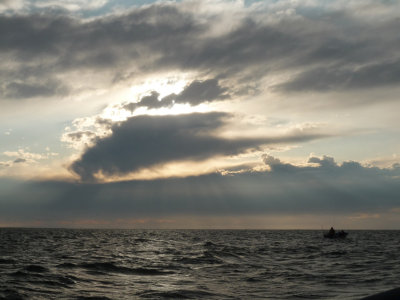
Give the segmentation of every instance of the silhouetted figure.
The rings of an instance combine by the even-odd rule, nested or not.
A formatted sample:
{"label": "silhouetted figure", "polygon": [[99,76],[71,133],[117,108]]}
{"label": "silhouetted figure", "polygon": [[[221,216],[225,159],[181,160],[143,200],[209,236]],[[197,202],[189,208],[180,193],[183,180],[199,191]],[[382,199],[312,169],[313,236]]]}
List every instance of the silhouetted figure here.
{"label": "silhouetted figure", "polygon": [[335,231],[333,227],[331,227],[329,231],[329,235],[333,237],[334,235],[335,237]]}

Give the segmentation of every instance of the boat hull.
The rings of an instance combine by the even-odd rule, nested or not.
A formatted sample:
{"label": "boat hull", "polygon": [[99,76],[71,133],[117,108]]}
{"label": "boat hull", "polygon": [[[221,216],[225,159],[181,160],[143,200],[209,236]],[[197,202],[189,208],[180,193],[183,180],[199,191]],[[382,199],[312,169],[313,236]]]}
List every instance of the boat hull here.
{"label": "boat hull", "polygon": [[324,238],[337,239],[342,239],[347,237],[348,233],[346,232],[338,232],[334,234],[326,233],[324,234]]}

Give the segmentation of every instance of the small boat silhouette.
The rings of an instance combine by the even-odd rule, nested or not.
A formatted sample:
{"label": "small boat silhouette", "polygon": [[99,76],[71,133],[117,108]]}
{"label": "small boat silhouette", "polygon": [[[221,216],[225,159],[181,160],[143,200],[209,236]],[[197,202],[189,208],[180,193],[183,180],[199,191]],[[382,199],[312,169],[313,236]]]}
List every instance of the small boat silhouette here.
{"label": "small boat silhouette", "polygon": [[327,238],[346,238],[346,237],[348,234],[349,233],[342,230],[338,232],[336,232],[332,227],[328,232],[324,234],[324,237]]}

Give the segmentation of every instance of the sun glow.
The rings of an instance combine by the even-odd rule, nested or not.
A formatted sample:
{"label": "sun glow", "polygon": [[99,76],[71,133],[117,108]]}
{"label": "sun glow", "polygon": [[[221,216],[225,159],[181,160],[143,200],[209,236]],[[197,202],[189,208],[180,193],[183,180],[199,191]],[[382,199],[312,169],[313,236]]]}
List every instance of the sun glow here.
{"label": "sun glow", "polygon": [[206,112],[210,111],[210,107],[209,106],[205,104],[201,104],[196,106],[191,106],[188,104],[174,104],[173,106],[169,107],[164,107],[156,109],[150,109],[150,110],[142,108],[135,111],[134,115],[140,115],[144,114],[151,115],[171,115],[188,114],[198,112]]}
{"label": "sun glow", "polygon": [[130,92],[131,98],[133,102],[138,102],[142,97],[147,95],[154,91],[160,94],[160,99],[170,94],[175,93],[177,94],[181,92],[185,86],[189,83],[188,76],[184,74],[180,76],[174,75],[173,76],[169,75],[161,77],[154,78],[148,79],[138,85],[133,86],[130,88]]}
{"label": "sun glow", "polygon": [[128,94],[128,99],[120,100],[109,105],[104,109],[100,115],[101,118],[110,120],[114,122],[123,121],[130,117],[144,114],[151,115],[171,115],[186,114],[196,112],[206,112],[211,110],[208,104],[202,104],[194,106],[183,103],[174,103],[172,106],[156,108],[139,107],[134,111],[130,111],[122,107],[129,103],[139,103],[143,97],[151,95],[152,92],[157,92],[159,95],[159,99],[172,94],[179,94],[191,81],[187,73],[182,75],[170,75],[148,79],[134,86],[130,87]]}

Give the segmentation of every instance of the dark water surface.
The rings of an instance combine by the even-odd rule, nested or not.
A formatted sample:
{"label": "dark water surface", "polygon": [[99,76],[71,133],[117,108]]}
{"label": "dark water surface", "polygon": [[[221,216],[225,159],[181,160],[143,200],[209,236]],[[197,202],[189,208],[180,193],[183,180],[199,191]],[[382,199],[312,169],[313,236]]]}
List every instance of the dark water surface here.
{"label": "dark water surface", "polygon": [[342,240],[323,239],[321,231],[217,230],[82,230],[60,229],[5,229],[0,229],[0,299],[213,299],[358,299],[376,292],[398,287],[400,275],[400,231],[350,231],[349,238]]}

